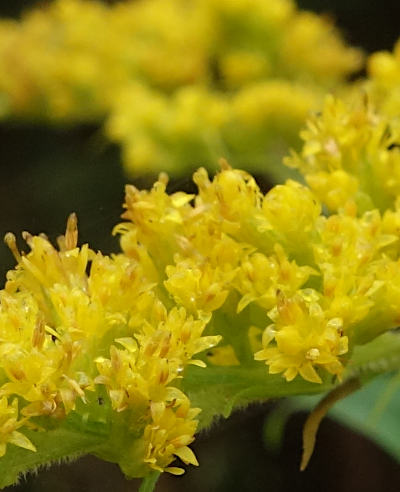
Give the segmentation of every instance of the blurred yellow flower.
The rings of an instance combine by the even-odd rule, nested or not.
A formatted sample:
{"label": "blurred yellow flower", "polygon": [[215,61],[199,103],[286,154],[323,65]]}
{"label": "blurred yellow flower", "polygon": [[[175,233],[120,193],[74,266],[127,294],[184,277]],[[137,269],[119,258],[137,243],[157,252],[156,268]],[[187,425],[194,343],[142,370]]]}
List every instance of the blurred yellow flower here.
{"label": "blurred yellow flower", "polygon": [[178,175],[201,164],[213,167],[222,155],[238,166],[252,166],[256,169],[272,167],[275,160],[282,157],[290,145],[298,146],[298,131],[308,112],[319,108],[325,91],[342,86],[348,75],[361,67],[362,57],[360,50],[347,47],[332,23],[315,14],[299,11],[292,0],[239,0],[195,0],[189,3],[178,0],[131,0],[110,6],[98,1],[70,0],[55,0],[48,5],[26,13],[21,21],[1,21],[0,26],[0,117],[14,116],[30,120],[40,119],[56,123],[105,121],[105,133],[111,140],[121,143],[126,171],[132,175],[164,170]]}

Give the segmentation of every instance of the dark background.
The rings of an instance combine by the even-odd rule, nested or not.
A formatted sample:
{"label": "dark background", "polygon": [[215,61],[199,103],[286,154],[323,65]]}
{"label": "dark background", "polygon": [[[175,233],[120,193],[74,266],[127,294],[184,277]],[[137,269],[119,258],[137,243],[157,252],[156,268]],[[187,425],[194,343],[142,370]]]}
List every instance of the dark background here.
{"label": "dark background", "polygon": [[[34,233],[44,231],[52,238],[63,232],[68,214],[72,211],[77,212],[80,222],[80,242],[89,241],[94,249],[100,249],[107,253],[117,250],[117,241],[110,236],[111,229],[118,221],[122,203],[124,178],[120,164],[119,150],[103,138],[100,127],[90,126],[59,128],[0,123],[1,172],[0,187],[0,235],[10,230],[18,233],[24,229]],[[281,449],[269,450],[263,439],[262,429],[265,418],[273,404],[267,403],[236,414],[227,421],[221,423],[205,435],[200,435],[193,446],[201,464],[199,469],[191,468],[184,477],[175,478],[164,475],[160,481],[159,492],[207,492],[250,492],[329,491],[397,492],[400,488],[400,468],[394,460],[369,441],[326,418],[321,427],[315,454],[307,471],[300,474],[298,467],[301,451],[301,429],[305,414],[297,414],[290,419],[285,431]],[[400,33],[400,2],[364,0],[300,0],[301,7],[325,13],[333,17],[350,43],[362,47],[368,52],[384,49],[390,50]],[[138,482],[125,480],[116,466],[87,457],[71,465],[57,466],[29,479],[20,486],[8,489],[21,492],[74,491],[80,492],[137,491]],[[1,0],[0,5],[0,16],[19,16],[23,8],[44,3],[30,0]],[[4,277],[6,271],[13,266],[12,257],[4,246],[0,244],[0,274]],[[171,185],[177,189],[190,183],[188,179]],[[145,179],[139,186],[148,184]]]}
{"label": "dark background", "polygon": [[[330,15],[346,34],[346,38],[351,44],[363,46],[366,50],[371,51],[390,48],[399,35],[400,23],[400,6],[397,0],[314,0],[298,0],[297,4],[302,8]],[[0,6],[0,15],[18,17],[22,10],[34,5],[45,4],[46,0],[2,0]],[[118,0],[106,0],[105,3],[117,3]]]}

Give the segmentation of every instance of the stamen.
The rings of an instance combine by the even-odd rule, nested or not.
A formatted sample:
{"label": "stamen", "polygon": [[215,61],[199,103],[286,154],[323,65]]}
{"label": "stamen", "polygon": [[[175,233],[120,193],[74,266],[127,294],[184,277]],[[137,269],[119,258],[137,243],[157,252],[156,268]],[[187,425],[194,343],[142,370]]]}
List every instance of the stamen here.
{"label": "stamen", "polygon": [[10,250],[18,263],[21,261],[21,255],[18,249],[16,241],[16,238],[14,234],[10,232],[7,232],[4,237],[4,241],[7,246]]}

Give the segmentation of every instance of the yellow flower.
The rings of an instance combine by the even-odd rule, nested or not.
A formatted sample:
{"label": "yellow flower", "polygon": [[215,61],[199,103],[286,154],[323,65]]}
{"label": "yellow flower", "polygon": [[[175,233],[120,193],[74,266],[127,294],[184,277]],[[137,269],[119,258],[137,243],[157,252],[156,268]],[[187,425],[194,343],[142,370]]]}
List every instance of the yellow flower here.
{"label": "yellow flower", "polygon": [[[219,343],[221,336],[201,336],[207,322],[187,317],[184,308],[175,309],[168,313],[161,310],[159,323],[155,327],[148,322],[132,337],[114,339],[122,348],[110,347],[110,359],[98,357],[96,362],[99,373],[94,382],[106,386],[114,410],[130,412],[132,422],[139,433],[141,429],[143,434],[140,440],[146,451],[142,461],[156,470],[180,474],[182,470],[167,466],[177,457],[187,463],[198,464],[191,450],[186,446],[194,440],[197,422],[194,418],[201,409],[190,409],[190,402],[183,393],[171,385],[175,380],[183,377],[185,365],[192,364],[204,367],[204,361],[192,359],[194,355]],[[135,443],[134,448],[141,446]]]}
{"label": "yellow flower", "polygon": [[265,232],[271,234],[276,240],[281,242],[290,252],[298,257],[306,255],[309,248],[309,244],[313,242],[313,236],[317,220],[321,212],[321,205],[309,189],[294,181],[289,180],[283,185],[278,185],[271,189],[265,196],[262,202],[262,210],[265,223],[259,226],[261,232]]}
{"label": "yellow flower", "polygon": [[322,20],[313,14],[306,12],[299,12],[298,16],[293,16],[283,32],[282,49],[282,58],[287,71],[301,73],[311,73],[316,79],[335,80],[343,73],[347,73],[362,66],[362,57],[359,50],[352,48],[346,48],[334,27],[328,20]]}
{"label": "yellow flower", "polygon": [[291,298],[278,297],[277,306],[268,315],[275,323],[266,328],[263,334],[263,349],[255,354],[255,360],[264,360],[269,367],[269,372],[273,374],[282,372],[287,381],[291,381],[299,374],[307,381],[318,383],[322,382],[320,375],[316,369],[320,367],[340,378],[344,368],[340,356],[348,352],[348,338],[342,334],[343,323],[340,318],[327,319],[326,315],[318,302],[318,297],[306,293],[302,296],[300,293]]}
{"label": "yellow flower", "polygon": [[279,128],[281,133],[287,134],[296,133],[310,111],[318,108],[320,104],[322,95],[318,89],[306,87],[285,80],[275,79],[247,85],[236,93],[232,101],[233,109],[233,124],[239,124],[250,134],[254,132],[264,131],[266,135],[274,129]]}
{"label": "yellow flower", "polygon": [[166,471],[176,475],[180,475],[185,472],[182,468],[169,466],[172,460],[177,457],[184,463],[198,466],[198,462],[193,452],[188,446],[194,439],[193,437],[197,427],[197,421],[193,419],[199,414],[199,409],[193,409],[189,407],[187,400],[182,393],[181,398],[175,398],[167,408],[165,404],[152,408],[152,422],[146,426],[143,437],[146,444],[146,453],[144,458],[144,462],[149,464],[152,469],[159,471]]}
{"label": "yellow flower", "polygon": [[24,419],[18,421],[18,402],[16,398],[9,405],[7,398],[3,396],[0,400],[0,459],[6,452],[7,444],[13,444],[19,447],[32,451],[36,451],[35,447],[26,436],[17,430],[16,430],[24,424]]}
{"label": "yellow flower", "polygon": [[[109,444],[121,443],[121,449],[111,451],[104,443],[97,454],[117,461],[128,476],[146,477],[152,470],[180,474],[183,469],[173,466],[175,458],[194,466],[198,462],[189,447],[198,427],[198,409],[189,384],[196,370],[187,371],[190,364],[204,368],[208,360],[212,365],[239,366],[250,373],[259,360],[266,363],[270,374],[282,374],[287,382],[298,377],[317,384],[341,378],[353,349],[398,326],[400,317],[399,200],[392,196],[395,207],[382,213],[374,207],[362,213],[350,197],[335,215],[326,216],[310,188],[290,180],[263,194],[251,174],[233,169],[222,159],[222,170],[211,180],[203,168],[194,174],[198,193],[167,193],[167,176],[162,174],[149,192],[127,186],[123,222],[114,229],[120,235],[122,252],[109,256],[94,252],[86,245],[79,247],[76,215],[69,217],[66,230],[56,249],[44,235],[23,234],[31,250],[21,254],[11,233],[5,237],[17,261],[17,267],[8,273],[6,287],[0,293],[0,453],[5,453],[8,442],[34,450],[19,428],[52,428],[77,421],[83,424],[99,413],[98,400],[104,403]],[[353,154],[345,139],[340,142],[351,161],[346,171],[366,187],[359,175],[363,165],[357,161],[370,151],[376,156],[382,141],[370,142],[365,135],[376,136],[373,123],[362,113],[351,115]],[[324,124],[309,127],[315,145],[305,166],[321,165],[326,173],[341,171],[342,160],[318,160]],[[333,109],[328,127],[340,135]],[[362,135],[356,136],[357,124]]]}
{"label": "yellow flower", "polygon": [[[150,469],[164,470],[177,457],[188,463],[198,463],[187,446],[194,439],[199,409],[191,409],[188,397],[174,386],[183,377],[185,366],[192,364],[205,367],[203,360],[194,358],[197,354],[218,344],[221,339],[219,335],[202,336],[210,315],[203,313],[201,320],[188,315],[183,307],[175,307],[168,311],[156,294],[159,276],[147,252],[138,245],[132,258],[122,254],[110,257],[91,251],[87,245],[77,248],[78,234],[76,216],[70,215],[65,236],[59,237],[59,250],[53,247],[45,236],[24,235],[32,250],[27,254],[18,252],[13,234],[7,234],[6,239],[18,262],[16,269],[8,273],[6,289],[0,292],[0,364],[3,374],[0,387],[0,401],[6,417],[13,410],[13,415],[4,421],[2,442],[5,448],[7,441],[33,450],[34,446],[15,429],[25,425],[35,425],[36,418],[57,418],[60,423],[69,414],[77,411],[77,399],[81,400],[84,408],[89,402],[88,392],[98,393],[100,386],[105,386],[113,411],[126,413],[126,423],[132,434],[131,450],[139,460],[128,472],[142,476]],[[163,215],[159,205],[164,204],[165,214],[177,215],[187,201],[185,194],[166,195],[162,187],[151,195],[158,207],[137,207],[134,199],[130,210],[148,234],[143,237],[152,239],[152,218],[158,216],[162,223]],[[6,398],[19,397],[23,420],[17,421],[16,403],[9,407]],[[173,466],[169,471],[179,473]]]}
{"label": "yellow flower", "polygon": [[[199,190],[197,195],[165,195],[165,185],[159,185],[150,192],[134,192],[133,202],[128,192],[126,217],[133,220],[118,227],[125,252],[136,251],[136,237],[140,237],[140,243],[157,261],[163,256],[162,267],[166,273],[160,279],[174,302],[203,319],[212,312],[210,328],[213,334],[223,334],[224,346],[214,350],[209,359],[215,364],[238,360],[243,364],[247,360],[242,348],[248,345],[247,334],[261,329],[267,315],[274,317],[274,307],[287,301],[298,314],[290,327],[284,325],[266,345],[264,355],[273,371],[279,368],[293,379],[297,374],[319,383],[325,370],[340,377],[345,362],[341,356],[346,352],[345,347],[364,342],[391,328],[398,317],[396,302],[397,283],[388,277],[397,267],[399,235],[397,212],[386,211],[383,217],[377,210],[371,210],[358,217],[355,203],[349,200],[339,214],[328,217],[322,214],[320,203],[308,188],[293,181],[275,187],[264,196],[250,174],[230,168],[222,161],[223,170],[211,180],[203,168],[193,176]],[[340,320],[339,334],[335,337],[329,320]],[[316,347],[320,355],[311,359],[303,354]],[[315,329],[305,327],[314,315],[319,319]],[[146,214],[135,211],[136,204],[142,201]],[[159,240],[154,223],[166,231]],[[224,355],[225,346],[233,350],[233,357]],[[291,338],[297,349],[289,350],[290,358],[287,352]],[[376,326],[376,319],[382,319],[380,326]],[[177,219],[168,222],[171,215]]]}
{"label": "yellow flower", "polygon": [[308,280],[309,276],[317,272],[308,266],[298,266],[294,261],[290,262],[281,246],[277,243],[275,246],[275,255],[267,257],[261,253],[257,252],[250,255],[244,260],[240,267],[236,282],[236,288],[243,296],[238,304],[237,308],[238,312],[242,311],[249,303],[255,302],[266,309],[271,309],[274,305],[276,301],[276,292],[279,291],[288,296],[292,295]]}
{"label": "yellow flower", "polygon": [[310,118],[306,129],[301,134],[304,144],[300,155],[294,154],[285,160],[286,164],[300,170],[316,196],[334,212],[345,207],[347,203],[355,202],[360,212],[377,208],[383,211],[393,205],[400,189],[400,154],[396,145],[399,138],[400,128],[396,117],[389,116],[379,110],[370,102],[358,93],[355,98],[342,100],[327,96],[322,114]]}
{"label": "yellow flower", "polygon": [[217,267],[211,266],[209,262],[205,262],[201,264],[197,261],[192,259],[179,260],[176,266],[168,265],[166,271],[168,279],[164,284],[168,291],[173,295],[175,300],[190,310],[196,312],[211,312],[221,307],[228,295],[229,291],[225,288],[235,275],[235,271],[231,271],[230,274],[225,273]]}

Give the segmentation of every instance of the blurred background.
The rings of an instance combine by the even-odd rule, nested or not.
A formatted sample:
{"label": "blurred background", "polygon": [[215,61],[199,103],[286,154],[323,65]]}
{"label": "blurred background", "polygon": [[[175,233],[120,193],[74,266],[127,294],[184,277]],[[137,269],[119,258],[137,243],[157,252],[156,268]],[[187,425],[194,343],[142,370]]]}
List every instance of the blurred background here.
{"label": "blurred background", "polygon": [[[199,436],[193,447],[201,465],[199,469],[189,469],[185,476],[179,478],[163,476],[157,489],[161,492],[174,491],[212,492],[303,491],[314,490],[335,491],[394,492],[400,490],[400,468],[394,457],[367,438],[330,419],[325,419],[320,429],[315,454],[307,471],[300,473],[298,469],[301,452],[301,433],[306,413],[300,412],[287,417],[287,425],[283,427],[285,411],[276,419],[277,411],[274,403],[253,406],[218,424],[209,432]],[[93,248],[109,253],[117,250],[117,241],[109,235],[112,227],[119,221],[125,179],[123,173],[119,148],[105,140],[99,126],[91,124],[59,128],[43,125],[32,125],[9,121],[0,123],[1,169],[0,192],[0,236],[10,230],[18,234],[25,229],[35,234],[43,231],[53,239],[64,231],[67,215],[74,210],[79,218],[80,243],[89,242]],[[385,49],[391,50],[400,33],[400,2],[363,0],[298,0],[298,6],[331,16],[350,44],[361,47],[368,52]],[[53,467],[25,480],[18,486],[6,489],[14,492],[78,491],[135,491],[139,482],[125,480],[116,466],[87,457],[72,464]],[[0,16],[18,18],[22,10],[45,2],[29,0],[1,0]],[[2,243],[0,247],[0,267],[2,278],[13,265],[12,256]],[[190,176],[171,183],[174,190],[189,187]],[[148,186],[150,181],[143,179],[135,182],[139,187]],[[264,191],[268,189],[268,181],[259,177]],[[274,418],[272,426],[268,424],[268,416]],[[355,421],[363,417],[354,414]]]}

